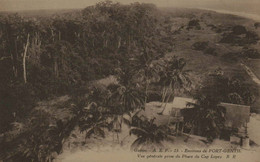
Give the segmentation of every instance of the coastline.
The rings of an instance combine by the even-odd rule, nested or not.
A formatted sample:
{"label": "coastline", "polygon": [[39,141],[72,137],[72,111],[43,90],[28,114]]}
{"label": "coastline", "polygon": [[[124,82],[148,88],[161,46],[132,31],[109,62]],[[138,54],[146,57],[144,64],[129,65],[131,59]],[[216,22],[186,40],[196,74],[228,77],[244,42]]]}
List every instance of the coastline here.
{"label": "coastline", "polygon": [[217,9],[203,8],[196,8],[198,9],[212,11],[214,11],[218,13],[229,14],[238,16],[254,20],[255,21],[260,21],[260,15],[256,14],[254,14],[243,12],[230,11]]}

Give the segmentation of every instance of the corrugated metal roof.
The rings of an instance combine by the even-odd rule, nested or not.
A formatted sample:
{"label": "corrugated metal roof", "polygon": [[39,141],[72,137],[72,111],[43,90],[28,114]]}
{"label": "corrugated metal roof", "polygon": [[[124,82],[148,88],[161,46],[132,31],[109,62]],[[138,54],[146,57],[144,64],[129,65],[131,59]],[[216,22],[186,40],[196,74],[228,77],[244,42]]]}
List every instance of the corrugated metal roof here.
{"label": "corrugated metal roof", "polygon": [[163,115],[174,115],[175,113],[179,114],[178,111],[179,113],[180,109],[188,108],[192,108],[191,106],[187,106],[188,103],[195,103],[195,100],[191,98],[178,97],[174,97],[174,99],[172,103],[168,103],[166,107],[164,113],[163,111]]}
{"label": "corrugated metal roof", "polygon": [[191,98],[178,97],[174,97],[174,99],[172,103],[172,107],[177,108],[183,109],[184,108],[192,108],[186,105],[189,103],[194,103],[197,101]]}
{"label": "corrugated metal roof", "polygon": [[195,103],[195,100],[191,99],[192,98],[175,97],[173,102],[171,103],[167,103],[166,106],[165,110],[162,115],[157,114],[162,111],[165,105],[165,103],[159,102],[150,102],[146,104],[146,106],[145,111],[142,111],[138,113],[139,116],[143,116],[142,115],[148,118],[149,119],[155,118],[154,123],[157,125],[164,125],[170,123],[168,122],[181,121],[183,120],[182,114],[181,116],[180,110],[186,108],[192,108],[187,106],[187,103],[192,102],[190,103]]}

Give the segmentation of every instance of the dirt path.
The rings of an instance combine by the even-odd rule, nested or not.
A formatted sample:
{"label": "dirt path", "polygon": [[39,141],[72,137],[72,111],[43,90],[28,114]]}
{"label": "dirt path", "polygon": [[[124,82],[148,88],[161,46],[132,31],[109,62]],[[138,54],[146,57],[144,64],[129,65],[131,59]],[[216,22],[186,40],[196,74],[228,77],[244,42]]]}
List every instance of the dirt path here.
{"label": "dirt path", "polygon": [[242,63],[241,62],[241,66],[245,69],[248,74],[252,79],[253,81],[259,85],[260,85],[260,81],[257,77],[249,67]]}

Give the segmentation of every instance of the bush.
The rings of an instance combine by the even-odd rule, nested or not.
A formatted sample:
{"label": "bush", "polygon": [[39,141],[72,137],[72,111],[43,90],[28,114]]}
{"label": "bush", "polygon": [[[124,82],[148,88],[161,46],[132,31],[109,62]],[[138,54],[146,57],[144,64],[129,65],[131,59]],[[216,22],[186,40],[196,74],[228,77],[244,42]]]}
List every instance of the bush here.
{"label": "bush", "polygon": [[208,42],[197,42],[193,44],[192,47],[194,50],[202,51],[207,49],[206,48],[208,47]]}
{"label": "bush", "polygon": [[249,58],[255,59],[259,59],[260,57],[260,53],[257,51],[259,50],[253,49],[244,48],[243,53],[242,51],[242,56]]}
{"label": "bush", "polygon": [[204,54],[208,54],[210,55],[217,56],[216,49],[212,47],[209,47],[209,43],[204,41],[200,42],[197,42],[192,45],[192,48],[195,50],[199,51],[203,51]]}
{"label": "bush", "polygon": [[30,111],[34,106],[36,101],[36,99],[34,96],[34,91],[31,85],[29,84],[24,85],[20,84],[15,84],[17,85],[3,87],[2,85],[0,88],[0,92],[1,90],[0,96],[1,100],[0,101],[0,109],[1,113],[0,118],[0,133],[7,131],[11,128],[10,125],[13,121],[17,120],[22,118],[22,119],[26,117]]}
{"label": "bush", "polygon": [[227,62],[237,62],[239,59],[241,55],[238,53],[231,52],[227,53],[224,53],[226,54],[222,55],[221,59]]}
{"label": "bush", "polygon": [[190,21],[189,22],[187,28],[188,30],[191,29],[201,30],[201,26],[200,25],[199,20],[195,19]]}
{"label": "bush", "polygon": [[220,43],[226,43],[230,44],[235,45],[239,43],[240,43],[240,38],[237,36],[231,33],[225,33],[224,32],[223,37],[220,41]]}
{"label": "bush", "polygon": [[250,31],[249,30],[246,34],[246,36],[241,40],[243,44],[256,44],[258,42],[259,38],[258,34],[254,32]]}
{"label": "bush", "polygon": [[215,48],[209,47],[205,50],[204,49],[204,54],[209,54],[210,55],[217,56],[217,53]]}
{"label": "bush", "polygon": [[260,22],[256,22],[254,25],[255,29],[259,29],[257,28],[260,27]]}
{"label": "bush", "polygon": [[259,36],[254,32],[249,31],[245,33],[245,36],[237,35],[233,33],[225,33],[224,32],[223,37],[220,41],[220,43],[226,43],[234,45],[242,46],[252,44],[256,44],[259,39]]}
{"label": "bush", "polygon": [[241,25],[237,25],[233,27],[232,32],[234,35],[239,35],[248,33],[247,32],[247,31],[245,27]]}

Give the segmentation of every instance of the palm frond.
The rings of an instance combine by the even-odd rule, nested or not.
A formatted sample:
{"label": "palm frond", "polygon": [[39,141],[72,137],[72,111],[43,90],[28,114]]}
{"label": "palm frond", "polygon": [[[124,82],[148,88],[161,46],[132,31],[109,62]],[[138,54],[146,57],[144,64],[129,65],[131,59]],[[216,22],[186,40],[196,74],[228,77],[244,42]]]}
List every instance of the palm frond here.
{"label": "palm frond", "polygon": [[140,145],[146,142],[146,139],[144,137],[140,137],[138,138],[133,142],[131,146],[131,150],[137,149]]}
{"label": "palm frond", "polygon": [[91,135],[94,134],[94,129],[93,128],[89,128],[86,132],[85,139],[88,138],[90,138]]}
{"label": "palm frond", "polygon": [[132,127],[134,128],[131,128],[129,133],[130,135],[133,134],[139,136],[145,136],[149,134],[146,130],[136,127]]}

